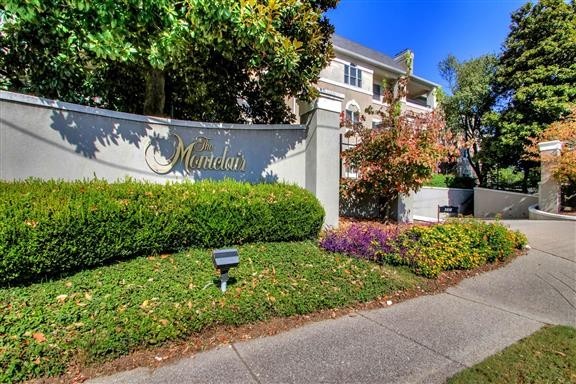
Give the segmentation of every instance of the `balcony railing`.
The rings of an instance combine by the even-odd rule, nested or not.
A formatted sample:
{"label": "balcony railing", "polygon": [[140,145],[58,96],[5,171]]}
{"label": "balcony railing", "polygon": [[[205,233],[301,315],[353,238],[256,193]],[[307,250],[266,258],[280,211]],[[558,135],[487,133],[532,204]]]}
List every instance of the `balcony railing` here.
{"label": "balcony railing", "polygon": [[406,100],[406,106],[414,110],[421,111],[429,111],[431,108],[431,106],[427,105],[426,101],[421,100],[407,99]]}

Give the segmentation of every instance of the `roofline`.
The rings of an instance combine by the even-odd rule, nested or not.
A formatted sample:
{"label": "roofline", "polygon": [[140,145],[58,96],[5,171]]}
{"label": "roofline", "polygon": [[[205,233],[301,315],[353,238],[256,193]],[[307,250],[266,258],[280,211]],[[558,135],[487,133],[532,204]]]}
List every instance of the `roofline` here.
{"label": "roofline", "polygon": [[367,57],[356,52],[345,49],[338,46],[334,44],[334,50],[354,57],[377,66],[385,68],[394,72],[398,74],[403,74],[406,73],[402,70],[384,63]]}
{"label": "roofline", "polygon": [[424,83],[424,85],[428,85],[434,87],[439,88],[442,86],[439,84],[435,83],[431,81],[418,76],[412,74],[411,77],[412,78],[422,83]]}
{"label": "roofline", "polygon": [[[333,45],[334,50],[372,64],[379,67],[384,68],[393,72],[397,74],[404,75],[405,73],[404,71],[398,68],[389,65],[380,61],[375,60],[367,57],[356,52],[345,49],[340,47],[336,45]],[[428,86],[439,88],[441,86],[438,84],[430,81],[418,76],[412,74],[410,77]]]}

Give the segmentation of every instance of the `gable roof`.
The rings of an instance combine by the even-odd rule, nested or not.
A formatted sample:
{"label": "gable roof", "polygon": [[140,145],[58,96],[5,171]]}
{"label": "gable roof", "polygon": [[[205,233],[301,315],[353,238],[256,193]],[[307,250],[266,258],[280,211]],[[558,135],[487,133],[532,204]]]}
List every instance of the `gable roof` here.
{"label": "gable roof", "polygon": [[386,67],[391,67],[391,69],[395,69],[400,72],[404,73],[407,68],[402,64],[395,61],[392,57],[347,39],[339,35],[333,34],[331,39],[335,50],[338,51],[347,51],[382,64]]}

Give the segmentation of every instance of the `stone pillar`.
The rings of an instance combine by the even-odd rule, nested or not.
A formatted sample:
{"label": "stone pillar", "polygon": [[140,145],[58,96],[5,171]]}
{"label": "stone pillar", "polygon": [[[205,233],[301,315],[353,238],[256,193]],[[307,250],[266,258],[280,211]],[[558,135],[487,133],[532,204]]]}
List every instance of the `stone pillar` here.
{"label": "stone pillar", "polygon": [[552,213],[559,213],[560,207],[560,185],[552,178],[550,159],[559,156],[563,144],[558,140],[553,141],[538,143],[540,152],[541,162],[541,180],[539,183],[539,189],[538,198],[539,200],[538,209],[545,212]]}
{"label": "stone pillar", "polygon": [[300,104],[301,123],[307,125],[305,183],[306,189],[313,193],[324,207],[326,214],[324,226],[337,227],[339,219],[339,194],[340,172],[340,114],[342,110],[342,102],[344,95],[327,90],[320,89],[320,96],[311,103]]}
{"label": "stone pillar", "polygon": [[431,108],[436,108],[436,103],[437,105],[436,98],[437,88],[435,88],[427,94],[427,106],[429,106]]}

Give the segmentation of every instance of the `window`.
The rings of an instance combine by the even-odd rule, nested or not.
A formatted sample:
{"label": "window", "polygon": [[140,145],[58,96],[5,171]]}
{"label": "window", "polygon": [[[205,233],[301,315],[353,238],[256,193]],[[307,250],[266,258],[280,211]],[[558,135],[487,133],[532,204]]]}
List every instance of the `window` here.
{"label": "window", "polygon": [[[346,120],[354,124],[358,123],[360,120],[359,111],[355,110],[347,109],[346,112]],[[353,107],[351,107],[354,109],[357,109]]]}
{"label": "window", "polygon": [[378,84],[373,84],[373,100],[380,101],[381,99],[381,86]]}
{"label": "window", "polygon": [[[344,160],[341,155],[340,160],[340,177],[347,178],[354,178],[354,179],[358,178],[358,171],[346,164]],[[340,136],[341,152],[354,148],[358,144],[358,140],[355,136],[350,137],[346,137],[346,135],[341,134]]]}
{"label": "window", "polygon": [[373,130],[375,128],[381,128],[383,126],[381,121],[379,120],[372,120],[372,126]]}
{"label": "window", "polygon": [[361,89],[362,85],[362,72],[361,70],[357,68],[355,64],[351,64],[349,65],[345,65],[344,82],[353,86],[360,87]]}

